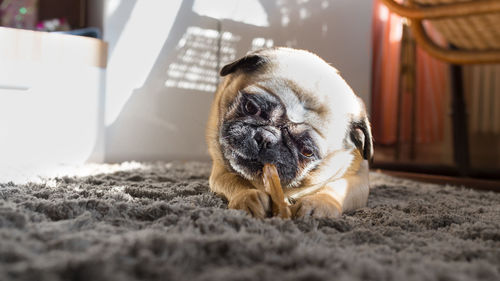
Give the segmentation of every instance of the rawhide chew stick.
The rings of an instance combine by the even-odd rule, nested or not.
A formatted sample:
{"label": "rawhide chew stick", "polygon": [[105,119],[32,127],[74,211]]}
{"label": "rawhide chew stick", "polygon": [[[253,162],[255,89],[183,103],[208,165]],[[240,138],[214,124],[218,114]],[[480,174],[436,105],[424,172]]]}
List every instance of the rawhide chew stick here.
{"label": "rawhide chew stick", "polygon": [[291,217],[291,211],[288,205],[285,201],[283,190],[280,181],[279,175],[276,166],[272,164],[265,164],[263,168],[263,181],[266,192],[270,195],[273,205],[273,216],[278,216],[282,218],[286,219]]}

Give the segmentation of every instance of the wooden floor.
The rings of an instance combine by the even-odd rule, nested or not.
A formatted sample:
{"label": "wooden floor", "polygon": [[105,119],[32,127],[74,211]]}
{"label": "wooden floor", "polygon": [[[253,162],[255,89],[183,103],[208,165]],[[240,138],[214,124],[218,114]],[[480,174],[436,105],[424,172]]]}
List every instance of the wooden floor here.
{"label": "wooden floor", "polygon": [[[384,146],[378,145],[375,150],[374,162],[372,164],[373,170],[394,176],[404,178],[425,182],[462,186],[482,190],[489,190],[500,192],[500,148],[500,143],[497,143],[500,138],[496,138],[483,136],[481,143],[478,142],[479,138],[472,138],[471,163],[471,168],[474,168],[475,173],[469,173],[472,177],[459,177],[457,173],[452,171],[453,164],[452,145],[445,145],[446,141],[440,144],[419,144],[416,148],[416,157],[413,159],[409,158],[409,147],[406,143],[401,146],[401,156],[399,160],[396,159],[395,146]],[[404,168],[405,164],[412,164],[421,165],[420,169]],[[383,165],[391,162],[394,165]],[[406,165],[410,167],[413,165]]]}
{"label": "wooden floor", "polygon": [[489,180],[472,178],[462,177],[456,177],[426,174],[405,172],[384,170],[378,169],[373,170],[379,172],[389,175],[401,178],[404,178],[418,181],[431,183],[442,184],[446,184],[459,186],[463,186],[474,189],[491,191],[500,192],[500,180]]}

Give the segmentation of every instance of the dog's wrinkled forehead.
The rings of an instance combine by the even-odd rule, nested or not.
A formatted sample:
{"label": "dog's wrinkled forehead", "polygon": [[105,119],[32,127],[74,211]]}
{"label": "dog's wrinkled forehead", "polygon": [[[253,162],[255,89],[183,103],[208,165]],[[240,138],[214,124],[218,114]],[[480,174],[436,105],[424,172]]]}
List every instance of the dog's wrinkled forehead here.
{"label": "dog's wrinkled forehead", "polygon": [[305,110],[304,106],[293,92],[289,90],[288,91],[284,90],[286,91],[281,92],[281,99],[284,106],[285,108],[287,119],[294,123],[303,123],[305,120],[304,115],[305,117]]}
{"label": "dog's wrinkled forehead", "polygon": [[244,91],[263,95],[267,100],[272,101],[278,101],[283,108],[286,116],[288,120],[294,123],[302,123],[306,121],[304,117],[306,112],[303,102],[301,102],[294,90],[287,86],[287,85],[276,80],[267,80],[261,81],[256,85],[252,85],[243,90]]}

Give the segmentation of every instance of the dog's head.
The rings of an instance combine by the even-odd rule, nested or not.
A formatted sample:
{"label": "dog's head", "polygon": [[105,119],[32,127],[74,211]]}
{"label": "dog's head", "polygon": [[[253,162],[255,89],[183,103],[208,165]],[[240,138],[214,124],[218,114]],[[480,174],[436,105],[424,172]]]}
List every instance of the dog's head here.
{"label": "dog's head", "polygon": [[283,48],[273,48],[250,53],[244,57],[223,67],[220,74],[227,77],[217,90],[220,97],[218,101],[218,145],[227,167],[249,180],[256,180],[262,176],[263,163],[271,163],[276,165],[283,185],[287,187],[297,186],[324,162],[341,152],[348,152],[353,158],[368,159],[372,158],[372,137],[364,105],[334,68],[317,56],[306,51]]}

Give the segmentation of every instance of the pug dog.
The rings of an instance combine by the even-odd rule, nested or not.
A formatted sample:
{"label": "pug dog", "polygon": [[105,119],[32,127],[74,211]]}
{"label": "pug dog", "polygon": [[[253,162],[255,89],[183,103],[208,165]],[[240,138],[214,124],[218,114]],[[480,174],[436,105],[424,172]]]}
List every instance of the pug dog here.
{"label": "pug dog", "polygon": [[213,164],[209,182],[211,190],[227,198],[229,208],[243,210],[255,217],[262,218],[272,216],[272,201],[264,189],[262,170],[264,163],[270,163],[276,166],[283,188],[285,198],[291,209],[293,218],[314,217],[336,218],[344,212],[365,206],[369,195],[368,162],[373,156],[372,135],[364,104],[343,79],[336,69],[311,52],[287,48],[272,48],[252,52],[240,59],[226,65],[220,70],[220,75],[226,77],[217,88],[208,121],[206,139]]}

